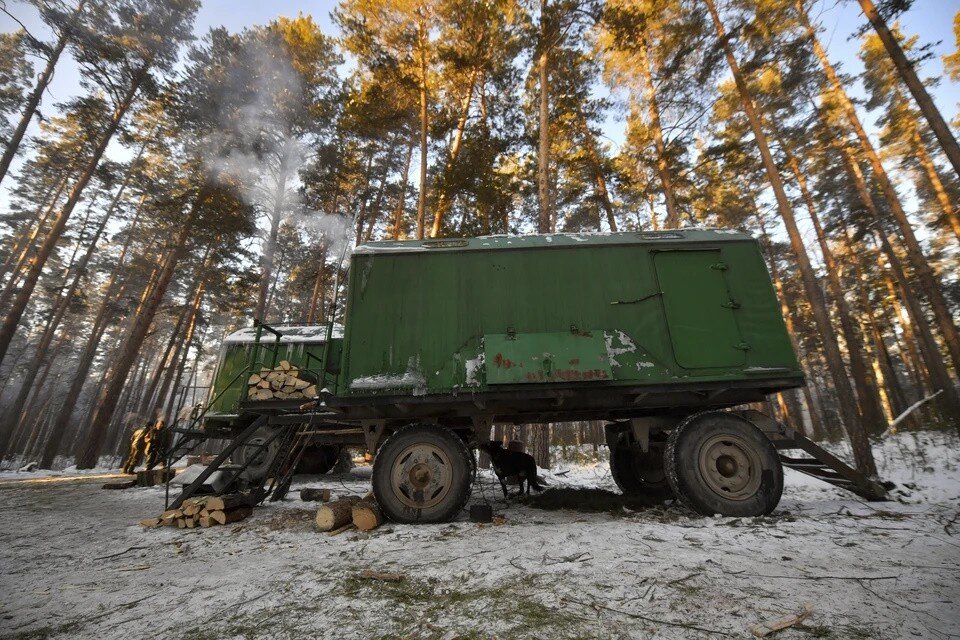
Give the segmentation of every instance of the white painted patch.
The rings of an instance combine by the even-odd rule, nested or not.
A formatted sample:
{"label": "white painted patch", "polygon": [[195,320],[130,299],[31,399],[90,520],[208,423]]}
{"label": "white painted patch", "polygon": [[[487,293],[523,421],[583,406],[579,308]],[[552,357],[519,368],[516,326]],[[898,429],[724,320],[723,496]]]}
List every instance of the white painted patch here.
{"label": "white painted patch", "polygon": [[637,350],[637,346],[627,334],[620,330],[613,332],[604,332],[604,338],[607,353],[611,366],[621,366],[616,359],[617,356],[626,353],[632,353]]}
{"label": "white painted patch", "polygon": [[485,364],[485,353],[481,350],[477,357],[465,361],[465,381],[467,385],[475,386],[479,386],[480,382],[478,377],[480,372],[483,371]]}

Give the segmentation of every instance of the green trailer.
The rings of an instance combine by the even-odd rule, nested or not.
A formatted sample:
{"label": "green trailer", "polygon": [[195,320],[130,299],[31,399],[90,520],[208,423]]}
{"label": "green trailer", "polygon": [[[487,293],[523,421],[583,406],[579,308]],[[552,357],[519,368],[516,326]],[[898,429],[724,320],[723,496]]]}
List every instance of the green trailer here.
{"label": "green trailer", "polygon": [[[804,382],[760,248],[752,236],[731,230],[691,229],[661,232],[587,233],[374,242],[359,246],[351,255],[343,334],[324,342],[315,367],[323,392],[310,410],[276,403],[240,402],[238,414],[258,415],[264,430],[295,426],[313,434],[334,433],[374,452],[373,491],[385,514],[398,521],[443,521],[460,512],[469,495],[474,469],[473,448],[489,439],[493,423],[538,424],[577,420],[604,420],[611,452],[611,473],[622,490],[656,502],[676,497],[704,514],[756,515],[770,512],[780,500],[784,463],[869,497],[881,497],[884,490],[803,437],[746,405],[762,402],[771,394],[801,386]],[[804,450],[808,456],[790,457],[787,450]]]}

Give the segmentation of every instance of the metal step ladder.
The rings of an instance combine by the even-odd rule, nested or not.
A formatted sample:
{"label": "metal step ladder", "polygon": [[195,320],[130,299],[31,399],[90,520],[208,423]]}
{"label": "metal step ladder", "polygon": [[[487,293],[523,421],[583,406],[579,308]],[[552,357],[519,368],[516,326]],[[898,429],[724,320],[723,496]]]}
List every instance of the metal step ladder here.
{"label": "metal step ladder", "polygon": [[[276,438],[287,436],[292,429],[288,428],[277,428],[272,435],[259,444],[251,445],[246,444],[258,429],[264,426],[267,422],[267,416],[260,416],[233,438],[230,442],[202,472],[189,484],[185,486],[172,502],[169,502],[169,489],[165,509],[172,509],[179,508],[183,502],[197,494],[209,478],[223,466],[240,446],[255,446],[261,451],[266,451]],[[234,485],[248,466],[258,456],[254,455],[246,456],[246,464],[231,466],[226,470],[229,474],[226,485],[230,486]],[[266,494],[261,486],[260,489],[254,488],[256,503],[261,502]]]}
{"label": "metal step ladder", "polygon": [[[782,465],[851,492],[870,501],[888,500],[887,491],[884,485],[855,469],[811,440],[762,413],[757,411],[749,410],[736,412],[753,423],[765,433],[777,449]],[[788,455],[782,452],[794,450],[802,451],[808,456],[798,457]]]}

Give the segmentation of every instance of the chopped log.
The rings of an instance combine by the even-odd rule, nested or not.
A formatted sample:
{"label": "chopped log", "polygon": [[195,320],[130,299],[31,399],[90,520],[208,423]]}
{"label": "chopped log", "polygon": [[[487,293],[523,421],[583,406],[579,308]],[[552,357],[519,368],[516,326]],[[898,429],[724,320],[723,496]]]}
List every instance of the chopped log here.
{"label": "chopped log", "polygon": [[178,518],[183,517],[183,512],[180,508],[164,511],[159,518],[163,521],[172,521]]}
{"label": "chopped log", "polygon": [[137,483],[134,479],[129,481],[125,481],[105,483],[102,487],[102,489],[107,490],[123,490],[135,487]]}
{"label": "chopped log", "polygon": [[198,514],[205,508],[205,500],[190,499],[190,500],[185,501],[183,507],[182,507],[184,515],[191,516]]}
{"label": "chopped log", "polygon": [[295,378],[299,375],[299,370],[297,367],[291,366],[291,369],[287,372],[289,377],[290,376],[291,376]]}
{"label": "chopped log", "polygon": [[251,396],[253,400],[260,401],[268,400],[273,398],[273,392],[269,389],[259,389]]}
{"label": "chopped log", "polygon": [[211,513],[210,517],[220,524],[223,525],[243,520],[252,514],[252,508],[248,506],[241,506],[224,511],[218,510]]}
{"label": "chopped log", "polygon": [[316,517],[316,522],[317,526],[320,531],[329,531],[340,528],[347,524],[352,522],[352,506],[359,500],[354,497],[350,497],[327,503],[318,509]]}
{"label": "chopped log", "polygon": [[305,488],[300,491],[300,499],[303,501],[315,501],[328,502],[331,497],[331,490],[326,488]]}
{"label": "chopped log", "polygon": [[380,526],[383,522],[383,516],[381,510],[375,503],[366,501],[361,501],[354,504],[352,508],[352,522],[362,531],[370,531]]}
{"label": "chopped log", "polygon": [[158,518],[148,518],[139,521],[139,525],[148,528],[155,528],[161,525],[161,520]]}
{"label": "chopped log", "polygon": [[177,527],[182,529],[187,527],[185,519],[181,517],[182,518],[177,518],[175,521]]}
{"label": "chopped log", "polygon": [[264,379],[262,379],[256,386],[260,389],[269,389],[270,387],[270,382]]}
{"label": "chopped log", "polygon": [[248,380],[248,385],[257,385],[262,379],[262,378],[259,374],[253,373]]}
{"label": "chopped log", "polygon": [[280,390],[281,391],[288,394],[293,392],[296,391],[296,387],[287,381]]}
{"label": "chopped log", "polygon": [[310,398],[318,397],[318,393],[316,385],[310,384],[304,391],[304,396]]}
{"label": "chopped log", "polygon": [[301,379],[294,379],[292,383],[296,390],[302,390],[307,388],[307,387],[311,386],[309,382]]}
{"label": "chopped log", "polygon": [[189,517],[185,519],[185,527],[188,528],[195,528],[197,525],[197,521],[192,518],[193,517]]}
{"label": "chopped log", "polygon": [[205,507],[210,511],[224,511],[233,509],[238,507],[250,505],[250,497],[246,494],[238,493],[219,496],[209,496],[206,500]]}
{"label": "chopped log", "polygon": [[209,527],[221,524],[211,516],[201,516],[198,522],[201,528],[209,528]]}
{"label": "chopped log", "polygon": [[279,364],[279,368],[283,371],[289,371],[292,367],[289,361],[285,360],[282,360]]}

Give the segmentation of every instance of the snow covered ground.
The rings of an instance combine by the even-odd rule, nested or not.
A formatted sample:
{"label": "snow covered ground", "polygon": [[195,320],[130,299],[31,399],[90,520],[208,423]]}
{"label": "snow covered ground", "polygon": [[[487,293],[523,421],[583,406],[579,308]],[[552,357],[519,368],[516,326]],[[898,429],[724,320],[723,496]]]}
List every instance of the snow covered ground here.
{"label": "snow covered ground", "polygon": [[[771,518],[698,518],[677,507],[614,514],[543,510],[502,501],[492,476],[484,474],[472,500],[491,500],[505,524],[479,526],[465,520],[443,525],[387,525],[367,535],[353,532],[331,537],[312,528],[313,507],[294,498],[256,510],[253,517],[235,525],[209,529],[140,529],[136,520],[157,514],[163,505],[160,488],[101,491],[102,474],[41,476],[6,474],[0,481],[0,638],[405,638],[654,638],[749,637],[752,626],[800,611],[808,603],[814,612],[802,625],[779,632],[780,638],[944,638],[960,636],[960,440],[953,434],[927,433],[892,437],[876,449],[883,476],[898,483],[897,502],[870,503],[789,470],[783,502]],[[563,466],[547,476],[552,486],[615,488],[605,463]],[[359,468],[349,475],[302,479],[296,486],[327,486],[340,493],[364,494],[369,485],[369,468]],[[403,582],[368,581],[359,575],[366,569],[404,574]]]}

